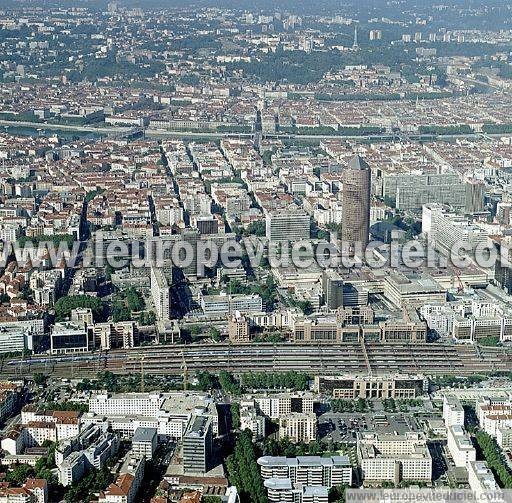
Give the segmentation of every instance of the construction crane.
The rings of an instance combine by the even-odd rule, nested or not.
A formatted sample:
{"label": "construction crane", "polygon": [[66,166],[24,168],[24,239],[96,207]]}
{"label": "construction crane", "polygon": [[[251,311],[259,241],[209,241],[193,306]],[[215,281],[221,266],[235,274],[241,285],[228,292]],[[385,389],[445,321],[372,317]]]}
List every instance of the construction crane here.
{"label": "construction crane", "polygon": [[141,356],[140,363],[141,371],[141,375],[140,392],[143,393],[145,392],[145,378],[144,365],[144,361],[145,357],[143,356]]}
{"label": "construction crane", "polygon": [[460,274],[461,276],[461,271],[458,269],[454,269],[455,274],[458,281],[459,285],[457,289],[457,292],[460,293],[464,291],[464,286],[461,279]]}
{"label": "construction crane", "polygon": [[181,352],[182,360],[181,366],[181,370],[183,370],[183,391],[187,391],[188,381],[188,369],[183,349]]}

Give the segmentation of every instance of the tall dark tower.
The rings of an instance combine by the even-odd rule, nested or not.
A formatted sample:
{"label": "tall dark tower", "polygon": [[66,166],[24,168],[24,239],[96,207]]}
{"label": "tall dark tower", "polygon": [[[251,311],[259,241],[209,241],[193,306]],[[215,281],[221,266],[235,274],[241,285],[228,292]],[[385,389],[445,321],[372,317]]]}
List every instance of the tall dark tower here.
{"label": "tall dark tower", "polygon": [[367,162],[357,155],[349,161],[347,169],[343,171],[342,176],[343,185],[342,198],[342,245],[343,249],[352,253],[360,246],[364,252],[369,240],[370,203],[371,181],[371,169]]}

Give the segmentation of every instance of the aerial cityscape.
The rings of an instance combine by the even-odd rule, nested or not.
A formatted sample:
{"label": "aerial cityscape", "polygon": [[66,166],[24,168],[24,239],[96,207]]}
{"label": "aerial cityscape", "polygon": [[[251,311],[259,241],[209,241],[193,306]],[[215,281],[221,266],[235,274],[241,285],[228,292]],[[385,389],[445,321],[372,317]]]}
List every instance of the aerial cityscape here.
{"label": "aerial cityscape", "polygon": [[512,4],[506,0],[238,0],[0,0],[0,503],[296,503],[512,501]]}

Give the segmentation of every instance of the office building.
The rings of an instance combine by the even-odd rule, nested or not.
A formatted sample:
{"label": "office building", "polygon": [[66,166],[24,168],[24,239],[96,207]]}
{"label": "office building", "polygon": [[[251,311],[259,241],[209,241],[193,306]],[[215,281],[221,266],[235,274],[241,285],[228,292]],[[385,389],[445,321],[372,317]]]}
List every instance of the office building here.
{"label": "office building", "polygon": [[137,457],[145,457],[146,461],[152,459],[157,447],[157,429],[155,428],[140,427],[136,429],[132,439],[132,453]]}
{"label": "office building", "polygon": [[322,283],[323,299],[326,306],[329,310],[335,310],[343,306],[343,289],[344,287],[343,280],[337,272],[327,268],[322,275]]}
{"label": "office building", "polygon": [[486,230],[473,223],[467,217],[456,214],[450,211],[447,207],[436,203],[423,206],[422,221],[426,224],[423,228],[423,231],[428,237],[429,242],[433,244],[437,250],[445,254],[450,254],[452,250],[457,250],[458,247],[463,245],[468,254],[473,254],[478,247],[482,248],[491,244]]}
{"label": "office building", "polygon": [[466,193],[466,198],[465,211],[468,213],[478,213],[484,211],[485,182],[478,180],[471,180],[465,183]]}
{"label": "office building", "polygon": [[336,315],[337,322],[343,325],[369,325],[374,323],[374,313],[373,309],[369,306],[356,306],[350,307],[338,308]]}
{"label": "office building", "polygon": [[30,337],[29,333],[25,330],[15,327],[8,328],[4,328],[0,327],[0,353],[19,352],[23,352],[28,346],[28,342]]}
{"label": "office building", "polygon": [[384,279],[384,296],[395,305],[402,308],[406,303],[411,306],[419,306],[428,303],[444,303],[446,300],[446,289],[442,288],[431,276],[425,273],[421,274],[413,272],[406,274],[397,270],[393,270],[388,273]]}
{"label": "office building", "polygon": [[395,200],[396,208],[402,211],[421,211],[423,205],[434,203],[446,204],[457,210],[472,212],[479,207],[478,199],[481,188],[467,187],[468,184],[461,181],[458,174],[453,172],[444,173],[418,173],[389,174],[383,175],[383,196]]}
{"label": "office building", "polygon": [[493,237],[493,242],[497,253],[495,265],[495,272],[494,276],[499,285],[504,289],[507,294],[512,294],[512,237],[508,236]]}
{"label": "office building", "polygon": [[200,216],[195,218],[195,224],[198,230],[201,235],[218,234],[219,232],[219,221],[213,214],[208,216]]}
{"label": "office building", "polygon": [[310,216],[304,211],[292,204],[288,208],[266,214],[266,236],[269,241],[277,242],[282,241],[288,241],[292,242],[309,239],[310,237]]}
{"label": "office building", "polygon": [[88,335],[85,323],[77,321],[73,322],[68,322],[55,323],[52,328],[50,337],[51,353],[54,354],[61,354],[87,352],[89,348],[88,341]]}
{"label": "office building", "polygon": [[183,437],[183,465],[185,474],[205,474],[209,470],[212,459],[212,431],[211,418],[198,415],[193,419]]}
{"label": "office building", "polygon": [[370,205],[371,175],[371,170],[368,164],[359,156],[355,156],[349,161],[347,169],[342,172],[343,189],[342,190],[342,206],[343,210],[342,221],[342,249],[347,251],[352,254],[358,245],[364,251],[368,243],[369,237]]}
{"label": "office building", "polygon": [[122,393],[116,394],[98,393],[90,397],[89,404],[89,412],[105,416],[114,415],[137,415],[156,416],[161,409],[165,399],[164,395],[159,393]]}
{"label": "office building", "polygon": [[260,313],[263,309],[263,305],[261,297],[258,295],[222,295],[201,295],[200,303],[204,314],[211,316],[225,316],[236,313],[237,311],[245,314],[250,313]]}
{"label": "office building", "polygon": [[164,438],[177,440],[182,438],[188,426],[196,414],[200,413],[211,418],[213,434],[218,434],[218,415],[214,402],[205,393],[183,392],[172,392],[168,393],[121,393],[117,394],[97,393],[90,397],[89,404],[89,412],[82,417],[83,423],[105,424],[124,438],[131,439],[138,428],[156,428],[159,438]]}

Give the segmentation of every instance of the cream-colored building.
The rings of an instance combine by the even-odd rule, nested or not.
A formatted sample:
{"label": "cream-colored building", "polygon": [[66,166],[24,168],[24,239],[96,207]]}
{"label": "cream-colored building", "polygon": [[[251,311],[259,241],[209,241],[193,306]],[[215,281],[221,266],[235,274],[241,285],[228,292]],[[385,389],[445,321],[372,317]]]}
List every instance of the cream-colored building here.
{"label": "cream-colored building", "polygon": [[234,315],[229,317],[228,322],[228,332],[230,341],[235,342],[250,342],[250,335],[249,322],[247,318],[237,311]]}
{"label": "cream-colored building", "polygon": [[415,398],[424,394],[428,388],[428,382],[424,376],[420,375],[409,375],[405,374],[389,375],[360,375],[347,374],[338,376],[315,376],[314,383],[314,390],[318,393],[330,393],[334,398],[347,399],[353,399],[362,398],[366,399],[377,398],[385,399],[389,398],[400,399],[408,399]]}
{"label": "cream-colored building", "polygon": [[290,393],[277,394],[270,396],[255,396],[254,399],[255,404],[262,414],[272,419],[278,419],[283,416],[293,412],[297,412],[305,414],[309,414],[313,413],[314,398],[312,394],[307,392],[302,393],[288,394]]}
{"label": "cream-colored building", "polygon": [[469,436],[460,425],[454,425],[447,428],[447,446],[456,467],[467,467],[468,463],[476,461],[476,451]]}
{"label": "cream-colored building", "polygon": [[396,485],[403,481],[425,482],[430,484],[432,477],[432,459],[427,444],[425,435],[421,433],[409,432],[402,434],[379,434],[375,432],[363,432],[358,434],[358,445],[357,450],[364,484],[368,485],[379,484],[385,481],[391,482]]}
{"label": "cream-colored building", "polygon": [[309,413],[291,412],[280,417],[279,422],[279,438],[289,438],[292,442],[297,443],[301,442],[308,443],[316,439],[317,431],[317,416],[313,413]]}
{"label": "cream-colored building", "polygon": [[443,400],[443,419],[447,428],[455,425],[462,426],[464,425],[464,420],[465,416],[463,407],[459,399],[452,395],[444,395]]}

